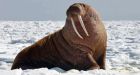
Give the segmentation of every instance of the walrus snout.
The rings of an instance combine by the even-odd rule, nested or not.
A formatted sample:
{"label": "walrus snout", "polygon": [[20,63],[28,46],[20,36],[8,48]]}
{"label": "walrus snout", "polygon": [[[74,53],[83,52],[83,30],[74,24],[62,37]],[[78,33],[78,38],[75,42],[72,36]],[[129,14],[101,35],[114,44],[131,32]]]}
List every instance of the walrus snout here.
{"label": "walrus snout", "polygon": [[71,16],[72,17],[76,15],[81,15],[82,13],[82,9],[81,5],[77,4],[73,4],[75,5],[70,6],[67,11],[67,16]]}
{"label": "walrus snout", "polygon": [[76,22],[80,22],[80,24],[86,35],[89,36],[89,34],[85,26],[82,18],[84,16],[83,5],[85,5],[80,3],[76,3],[72,5],[68,8],[67,13],[67,19],[70,20],[71,20],[72,26],[75,32],[79,38],[83,39],[83,38],[79,32],[78,31],[76,27],[76,26],[75,22],[78,21]]}

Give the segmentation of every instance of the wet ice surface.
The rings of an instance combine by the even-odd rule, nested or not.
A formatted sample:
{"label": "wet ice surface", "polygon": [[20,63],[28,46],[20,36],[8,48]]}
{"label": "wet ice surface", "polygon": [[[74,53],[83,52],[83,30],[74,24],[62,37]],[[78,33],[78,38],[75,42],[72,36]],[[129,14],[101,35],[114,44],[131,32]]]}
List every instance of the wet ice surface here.
{"label": "wet ice surface", "polygon": [[114,22],[105,22],[106,27],[108,34],[108,41],[107,56],[107,60],[110,64],[112,68],[111,69],[123,70],[127,70],[132,71],[139,70],[140,68],[140,34],[139,36],[140,32],[140,22],[138,21],[123,21],[123,22],[121,21],[117,22],[113,21]]}
{"label": "wet ice surface", "polygon": [[[50,34],[60,29],[64,26],[64,21],[1,21],[0,24],[0,72],[4,73],[3,75],[14,73],[13,75],[18,72],[19,73],[20,73],[23,75],[32,75],[35,73],[37,73],[37,75],[40,75],[52,73],[52,75],[57,75],[63,71],[62,69],[58,68],[54,70],[55,69],[49,69],[45,68],[33,70],[27,70],[23,71],[19,69],[19,70],[10,71],[10,68],[13,61],[16,55],[24,48],[32,44],[38,40],[49,34]],[[63,73],[61,73],[65,75],[66,74],[70,75],[71,74],[77,74],[75,75],[81,74],[85,75],[84,74],[88,75],[89,74],[100,75],[105,74],[109,75],[118,74],[118,73],[115,72],[137,72],[136,73],[140,71],[140,21],[105,21],[104,23],[107,30],[108,36],[107,57],[106,62],[107,60],[107,70],[101,70],[87,71],[83,71],[71,70]]]}

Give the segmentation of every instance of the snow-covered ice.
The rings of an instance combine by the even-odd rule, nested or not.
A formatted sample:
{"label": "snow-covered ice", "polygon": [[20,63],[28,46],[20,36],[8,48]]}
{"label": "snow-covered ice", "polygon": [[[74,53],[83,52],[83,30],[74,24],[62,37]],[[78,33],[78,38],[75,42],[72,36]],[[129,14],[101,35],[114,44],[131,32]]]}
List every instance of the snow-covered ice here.
{"label": "snow-covered ice", "polygon": [[107,49],[106,64],[107,70],[94,70],[84,71],[80,71],[73,69],[69,71],[65,71],[59,68],[53,68],[51,69],[43,68],[31,70],[24,70],[18,69],[14,70],[10,70],[12,63],[16,55],[24,48],[32,44],[38,40],[49,34],[50,34],[60,29],[64,26],[65,22],[63,21],[0,21],[0,75],[121,75],[119,74],[125,75],[123,74],[130,75],[139,75],[140,73],[140,21],[104,21],[105,26],[107,30],[108,36],[108,44]]}

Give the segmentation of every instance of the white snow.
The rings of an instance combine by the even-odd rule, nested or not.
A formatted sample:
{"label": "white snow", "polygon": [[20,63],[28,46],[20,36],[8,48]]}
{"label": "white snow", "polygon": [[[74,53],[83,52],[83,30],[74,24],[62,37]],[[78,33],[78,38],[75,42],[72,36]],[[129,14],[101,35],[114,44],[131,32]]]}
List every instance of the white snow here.
{"label": "white snow", "polygon": [[31,70],[32,69],[24,70],[18,69],[14,70],[10,70],[12,63],[16,55],[24,48],[32,44],[38,40],[49,34],[50,34],[60,29],[65,25],[64,21],[0,21],[0,75],[125,75],[139,75],[140,73],[140,21],[104,21],[105,26],[107,30],[108,36],[108,44],[107,49],[106,64],[107,70],[94,70],[84,71],[80,71],[73,69],[69,71],[65,71],[59,68],[53,68],[51,69],[43,68]]}

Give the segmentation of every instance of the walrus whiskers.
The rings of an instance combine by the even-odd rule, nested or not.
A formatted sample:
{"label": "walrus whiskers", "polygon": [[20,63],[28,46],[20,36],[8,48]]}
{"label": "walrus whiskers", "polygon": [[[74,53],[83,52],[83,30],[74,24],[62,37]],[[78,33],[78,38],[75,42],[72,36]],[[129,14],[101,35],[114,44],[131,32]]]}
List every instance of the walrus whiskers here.
{"label": "walrus whiskers", "polygon": [[80,15],[78,15],[78,18],[81,25],[87,36],[89,36],[89,35],[86,29],[82,19]]}
{"label": "walrus whiskers", "polygon": [[76,28],[73,18],[71,18],[72,25],[75,32],[78,36],[78,38],[79,36],[82,40],[83,38],[79,33]]}

